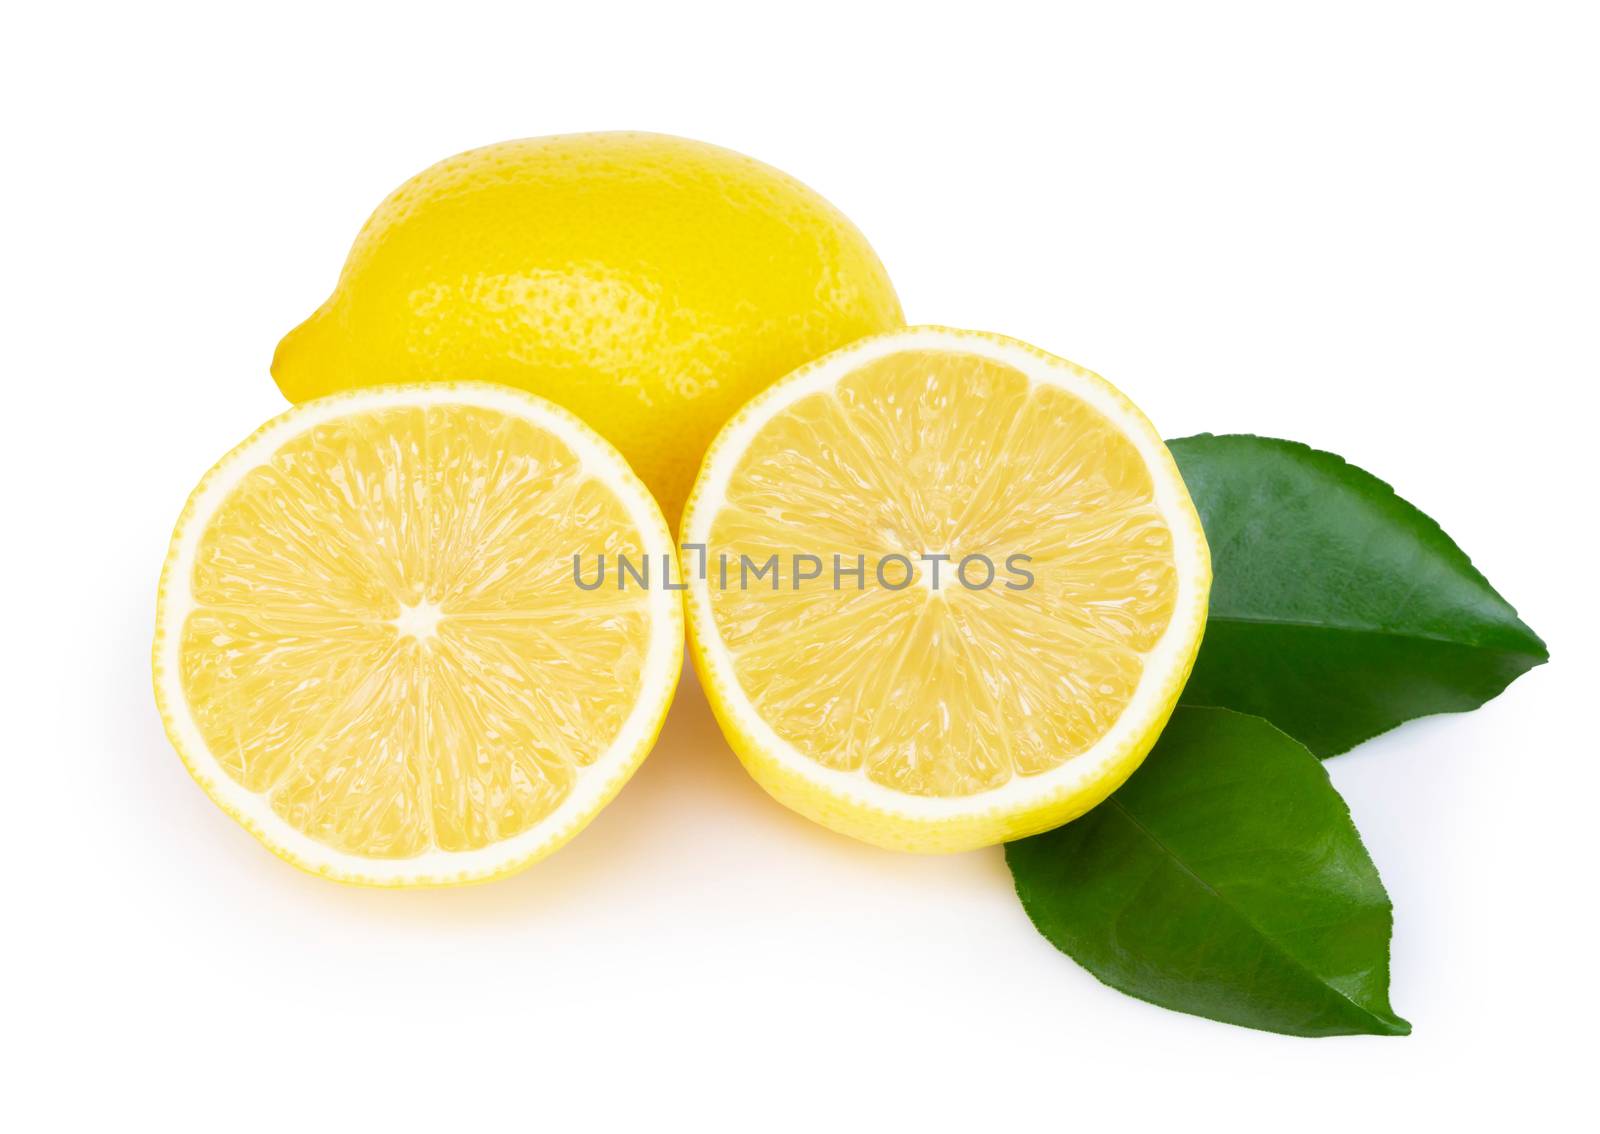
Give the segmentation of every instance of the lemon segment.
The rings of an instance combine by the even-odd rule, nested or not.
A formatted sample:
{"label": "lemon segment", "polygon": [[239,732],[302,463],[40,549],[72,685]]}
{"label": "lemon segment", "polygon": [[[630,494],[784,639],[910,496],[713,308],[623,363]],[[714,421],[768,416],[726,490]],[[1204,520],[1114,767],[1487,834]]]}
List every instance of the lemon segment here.
{"label": "lemon segment", "polygon": [[217,802],[278,854],[307,869],[346,881],[398,885],[475,881],[515,870],[558,847],[604,805],[643,758],[659,729],[681,666],[681,606],[670,591],[577,587],[573,561],[624,556],[637,563],[672,555],[671,540],[658,508],[615,450],[567,412],[524,393],[478,383],[380,388],[308,403],[271,422],[217,465],[197,489],[177,527],[162,579],[154,659],[156,695],[170,736],[191,772]]}
{"label": "lemon segment", "polygon": [[1043,831],[1083,812],[1109,794],[1142,761],[1172,709],[1201,641],[1210,579],[1209,558],[1198,517],[1160,436],[1128,401],[1099,377],[1016,341],[968,332],[919,327],[862,341],[797,372],[760,395],[732,419],[711,447],[684,516],[691,650],[718,719],[749,770],[779,801],[837,830],[886,847],[931,851],[968,849]]}

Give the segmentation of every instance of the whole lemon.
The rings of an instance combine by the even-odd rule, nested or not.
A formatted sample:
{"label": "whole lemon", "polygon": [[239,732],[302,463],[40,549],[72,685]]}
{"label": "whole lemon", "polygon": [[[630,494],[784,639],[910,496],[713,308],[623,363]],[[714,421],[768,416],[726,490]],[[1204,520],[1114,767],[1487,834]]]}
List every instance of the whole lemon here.
{"label": "whole lemon", "polygon": [[361,228],[332,297],[278,344],[271,370],[284,395],[296,402],[352,387],[428,380],[488,380],[521,387],[568,407],[618,447],[675,522],[709,441],[729,416],[760,389],[809,360],[865,335],[902,325],[901,307],[883,266],[860,232],[830,203],[796,180],[747,156],[697,141],[644,133],[597,133],[518,140],[468,151],[421,172],[389,196]]}

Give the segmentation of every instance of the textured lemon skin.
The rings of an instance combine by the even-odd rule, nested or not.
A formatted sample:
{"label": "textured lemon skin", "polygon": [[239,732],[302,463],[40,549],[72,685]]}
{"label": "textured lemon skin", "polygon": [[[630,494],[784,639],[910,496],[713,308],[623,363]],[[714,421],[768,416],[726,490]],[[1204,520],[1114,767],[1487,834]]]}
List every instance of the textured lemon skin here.
{"label": "textured lemon skin", "polygon": [[[1033,801],[1024,807],[978,807],[961,815],[933,818],[885,807],[857,795],[840,792],[792,770],[747,726],[735,706],[744,701],[744,694],[715,671],[708,646],[717,636],[711,613],[691,597],[685,603],[690,659],[724,736],[752,778],[780,804],[833,831],[888,850],[933,854],[965,852],[1049,831],[1084,814],[1105,800],[1132,775],[1156,743],[1178,702],[1199,651],[1207,619],[1211,581],[1210,555],[1199,520],[1186,490],[1182,493],[1201,562],[1190,611],[1195,628],[1181,655],[1181,662],[1160,686],[1148,724],[1111,753],[1093,780]],[[718,451],[743,419],[757,415],[780,388],[800,381],[832,360],[822,356],[773,384],[732,416],[709,446],[684,510],[683,531],[693,531],[697,512],[715,507],[707,481]],[[1056,365],[1064,361],[1034,346],[991,333],[932,326],[885,333],[884,339],[925,330],[954,338],[1005,343]],[[1065,363],[1091,380],[1143,420],[1136,406],[1100,376]],[[680,569],[685,580],[696,578],[699,550],[680,548]],[[1164,446],[1160,446],[1164,474],[1183,484],[1176,463]]]}
{"label": "textured lemon skin", "polygon": [[[180,550],[186,530],[207,518],[199,514],[199,505],[213,481],[224,477],[266,434],[296,421],[313,407],[300,404],[266,422],[221,458],[194,487],[174,528],[158,584],[154,638],[151,652],[153,692],[165,732],[188,773],[216,806],[258,840],[270,853],[309,875],[349,885],[382,889],[426,889],[462,886],[494,881],[513,875],[557,852],[581,832],[619,793],[657,742],[681,676],[681,653],[670,670],[667,683],[641,737],[589,807],[570,817],[528,854],[506,860],[487,871],[419,872],[397,877],[378,877],[363,870],[357,858],[313,862],[292,850],[269,829],[231,804],[221,785],[223,775],[214,762],[188,744],[178,721],[179,710],[165,659],[170,632],[168,609],[187,582],[181,575]],[[679,603],[663,633],[671,638],[682,639],[682,615]],[[471,393],[474,383],[450,383],[447,387]],[[333,395],[316,403],[349,401],[347,395]],[[591,429],[575,417],[570,424],[579,431]],[[409,389],[399,385],[388,392],[403,397]]]}
{"label": "textured lemon skin", "polygon": [[283,393],[294,402],[356,387],[414,381],[483,380],[521,387],[570,409],[621,450],[674,523],[708,442],[727,418],[761,388],[802,364],[857,338],[902,325],[901,307],[884,268],[860,232],[825,199],[787,175],[741,154],[703,143],[641,132],[540,137],[488,146],[443,161],[406,182],[380,205],[359,233],[332,297],[279,343],[271,370]]}

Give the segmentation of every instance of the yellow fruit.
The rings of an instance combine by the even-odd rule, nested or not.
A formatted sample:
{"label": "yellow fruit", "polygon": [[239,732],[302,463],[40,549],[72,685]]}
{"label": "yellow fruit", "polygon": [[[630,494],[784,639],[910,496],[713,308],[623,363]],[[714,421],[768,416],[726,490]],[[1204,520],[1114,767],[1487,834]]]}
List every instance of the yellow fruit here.
{"label": "yellow fruit", "polygon": [[702,143],[646,133],[601,133],[511,141],[460,154],[419,174],[382,203],[360,232],[332,297],[278,345],[271,372],[292,402],[354,387],[410,381],[473,379],[516,385],[573,410],[621,450],[674,522],[708,441],[732,412],[770,382],[828,350],[903,323],[900,306],[883,267],[859,231],[827,201],[791,177],[743,155]]}
{"label": "yellow fruit", "polygon": [[1141,762],[1171,713],[1202,639],[1210,580],[1209,554],[1194,507],[1164,442],[1135,406],[1098,376],[1012,339],[936,328],[913,328],[863,340],[797,371],[760,394],[728,423],[712,444],[684,512],[683,534],[692,656],[724,732],[752,775],[780,802],[830,828],[882,846],[913,851],[958,851],[1026,836],[1059,825],[1104,800]]}
{"label": "yellow fruit", "polygon": [[200,483],[178,522],[161,580],[153,661],[156,698],[169,736],[192,775],[217,803],[278,855],[308,870],[343,881],[398,886],[478,881],[511,872],[553,851],[583,827],[626,782],[657,736],[682,664],[682,605],[675,591],[577,587],[573,555],[593,565],[601,552],[660,562],[672,553],[671,537],[655,503],[615,450],[569,412],[502,385],[443,383],[364,390],[305,403],[272,421],[222,459]]}

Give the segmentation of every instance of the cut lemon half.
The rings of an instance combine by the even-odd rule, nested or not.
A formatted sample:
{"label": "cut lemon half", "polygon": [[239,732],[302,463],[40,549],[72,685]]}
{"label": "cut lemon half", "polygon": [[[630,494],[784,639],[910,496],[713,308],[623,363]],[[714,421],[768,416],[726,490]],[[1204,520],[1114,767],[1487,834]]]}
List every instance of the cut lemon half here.
{"label": "cut lemon half", "polygon": [[[168,734],[188,769],[213,800],[278,855],[307,870],[347,882],[395,886],[479,881],[509,873],[553,851],[585,825],[618,791],[647,753],[661,726],[682,665],[681,596],[615,576],[618,555],[661,572],[674,550],[659,508],[619,454],[577,418],[540,398],[501,386],[443,383],[371,389],[305,403],[269,423],[220,461],[195,490],[178,523],[161,579],[154,656],[155,693]],[[602,556],[614,565],[603,586],[593,586]]]}
{"label": "cut lemon half", "polygon": [[709,451],[686,509],[682,531],[692,656],[724,733],[756,780],[780,802],[828,827],[881,846],[914,851],[957,851],[1014,839],[1057,826],[1096,805],[1129,776],[1159,736],[1193,664],[1206,619],[1211,566],[1202,527],[1177,468],[1156,430],[1124,396],[1093,373],[1012,339],[939,328],[914,328],[862,340],[788,376],[752,400],[725,426]]}

